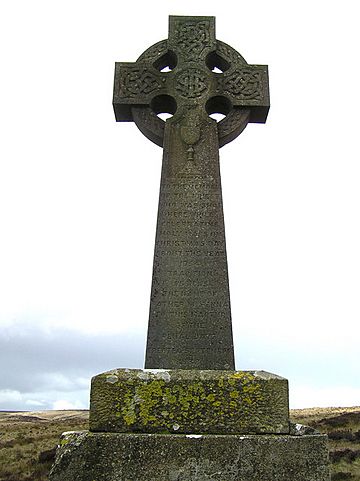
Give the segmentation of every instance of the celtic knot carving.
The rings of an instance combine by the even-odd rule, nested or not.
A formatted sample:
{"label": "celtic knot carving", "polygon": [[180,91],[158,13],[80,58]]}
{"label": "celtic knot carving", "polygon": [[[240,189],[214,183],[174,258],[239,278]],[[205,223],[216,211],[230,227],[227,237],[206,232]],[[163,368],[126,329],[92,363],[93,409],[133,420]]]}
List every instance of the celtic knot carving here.
{"label": "celtic knot carving", "polygon": [[219,143],[220,147],[231,141],[239,135],[244,129],[249,121],[250,115],[250,109],[233,109],[222,121],[218,123],[218,129]]}
{"label": "celtic knot carving", "polygon": [[234,129],[238,127],[239,122],[243,120],[247,115],[248,117],[248,112],[244,110],[238,109],[240,110],[233,109],[223,121],[218,124],[218,128],[219,136],[224,135],[231,133]]}
{"label": "celtic knot carving", "polygon": [[225,43],[217,40],[216,53],[222,57],[230,63],[241,63],[246,64],[246,62],[240,54],[234,49]]}
{"label": "celtic knot carving", "polygon": [[262,100],[262,83],[261,74],[258,72],[254,72],[249,69],[242,69],[232,73],[223,80],[223,90],[236,97],[240,99],[253,100]]}
{"label": "celtic knot carving", "polygon": [[127,97],[134,97],[140,94],[148,94],[152,92],[161,88],[162,84],[160,79],[146,69],[130,69],[126,72],[124,72],[120,86],[120,95]]}
{"label": "celtic knot carving", "polygon": [[150,47],[139,57],[138,61],[147,62],[153,62],[167,51],[167,42],[168,41],[164,40],[155,44]]}
{"label": "celtic knot carving", "polygon": [[180,52],[187,56],[189,60],[200,56],[202,52],[210,43],[210,35],[209,33],[210,25],[208,21],[204,21],[200,22],[176,22],[176,29],[177,47]]}
{"label": "celtic knot carving", "polygon": [[189,68],[179,73],[176,78],[176,84],[175,88],[183,97],[190,98],[198,98],[206,91],[208,87],[208,83],[206,74],[199,69],[193,68]]}
{"label": "celtic knot carving", "polygon": [[133,118],[136,124],[141,131],[145,135],[158,145],[161,146],[163,145],[163,141],[165,126],[165,122],[161,119],[154,113],[150,107],[144,108],[142,105],[141,107],[137,106],[138,107],[132,107]]}

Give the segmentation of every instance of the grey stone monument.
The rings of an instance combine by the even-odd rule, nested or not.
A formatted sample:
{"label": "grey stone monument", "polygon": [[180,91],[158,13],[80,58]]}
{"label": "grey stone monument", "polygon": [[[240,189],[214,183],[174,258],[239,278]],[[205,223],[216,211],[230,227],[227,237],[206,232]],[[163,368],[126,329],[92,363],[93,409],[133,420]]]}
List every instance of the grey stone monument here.
{"label": "grey stone monument", "polygon": [[[328,457],[326,437],[306,427],[294,426],[289,422],[287,379],[262,371],[235,371],[219,160],[219,147],[235,139],[250,122],[265,123],[269,108],[269,97],[267,67],[263,65],[250,65],[231,47],[215,38],[215,17],[188,17],[170,16],[169,38],[150,47],[133,63],[116,63],[113,104],[117,121],[134,121],[145,137],[164,148],[153,271],[145,370],[115,369],[92,378],[90,417],[90,431],[63,434],[50,477],[51,481],[225,481],[324,481],[329,479]],[[221,112],[226,117],[217,123],[210,115]],[[160,112],[174,114],[165,122],[157,116]]]}

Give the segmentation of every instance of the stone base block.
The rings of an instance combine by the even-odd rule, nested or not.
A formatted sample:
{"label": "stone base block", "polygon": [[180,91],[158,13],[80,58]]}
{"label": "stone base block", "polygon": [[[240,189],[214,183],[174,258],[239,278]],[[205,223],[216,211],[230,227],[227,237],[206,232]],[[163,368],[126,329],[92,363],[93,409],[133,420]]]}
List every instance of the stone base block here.
{"label": "stone base block", "polygon": [[199,435],[104,433],[79,432],[63,434],[49,481],[242,481],[329,481],[328,454],[326,436],[317,434],[307,435],[298,430],[298,435]]}
{"label": "stone base block", "polygon": [[254,434],[289,433],[288,383],[286,379],[263,371],[179,370],[157,370],[117,369],[95,376],[92,380],[90,407],[90,431],[95,432],[183,433],[243,434]]}

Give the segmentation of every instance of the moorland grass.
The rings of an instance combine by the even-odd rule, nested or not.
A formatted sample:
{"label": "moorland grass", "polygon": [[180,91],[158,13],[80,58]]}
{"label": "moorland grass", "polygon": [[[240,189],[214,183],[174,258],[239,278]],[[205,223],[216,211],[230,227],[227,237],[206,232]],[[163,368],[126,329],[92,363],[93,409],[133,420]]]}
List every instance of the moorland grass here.
{"label": "moorland grass", "polygon": [[[88,429],[88,413],[83,411],[71,412],[65,411],[55,416],[54,412],[42,413],[0,413],[0,481],[48,481],[48,474],[54,458],[55,448],[59,440],[59,436],[62,432]],[[295,410],[291,411],[291,419],[295,422],[311,426],[328,435],[329,441],[332,481],[360,481],[360,407],[358,408],[336,408]]]}

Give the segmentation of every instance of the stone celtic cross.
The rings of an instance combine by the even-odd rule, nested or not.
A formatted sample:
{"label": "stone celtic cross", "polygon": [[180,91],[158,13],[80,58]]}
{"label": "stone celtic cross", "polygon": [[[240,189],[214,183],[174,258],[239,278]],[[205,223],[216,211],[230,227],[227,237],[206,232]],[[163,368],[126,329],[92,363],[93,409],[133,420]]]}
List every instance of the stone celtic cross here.
{"label": "stone celtic cross", "polygon": [[[164,149],[154,259],[145,368],[158,369],[235,369],[226,250],[219,161],[219,148],[237,137],[249,122],[265,123],[269,108],[267,65],[248,65],[243,57],[231,47],[215,38],[215,17],[187,17],[171,16],[169,20],[169,38],[148,48],[135,63],[116,63],[113,104],[117,121],[134,121],[144,135]],[[214,113],[224,114],[225,118],[217,123],[210,115]],[[157,114],[165,112],[174,114],[164,122]]]}

